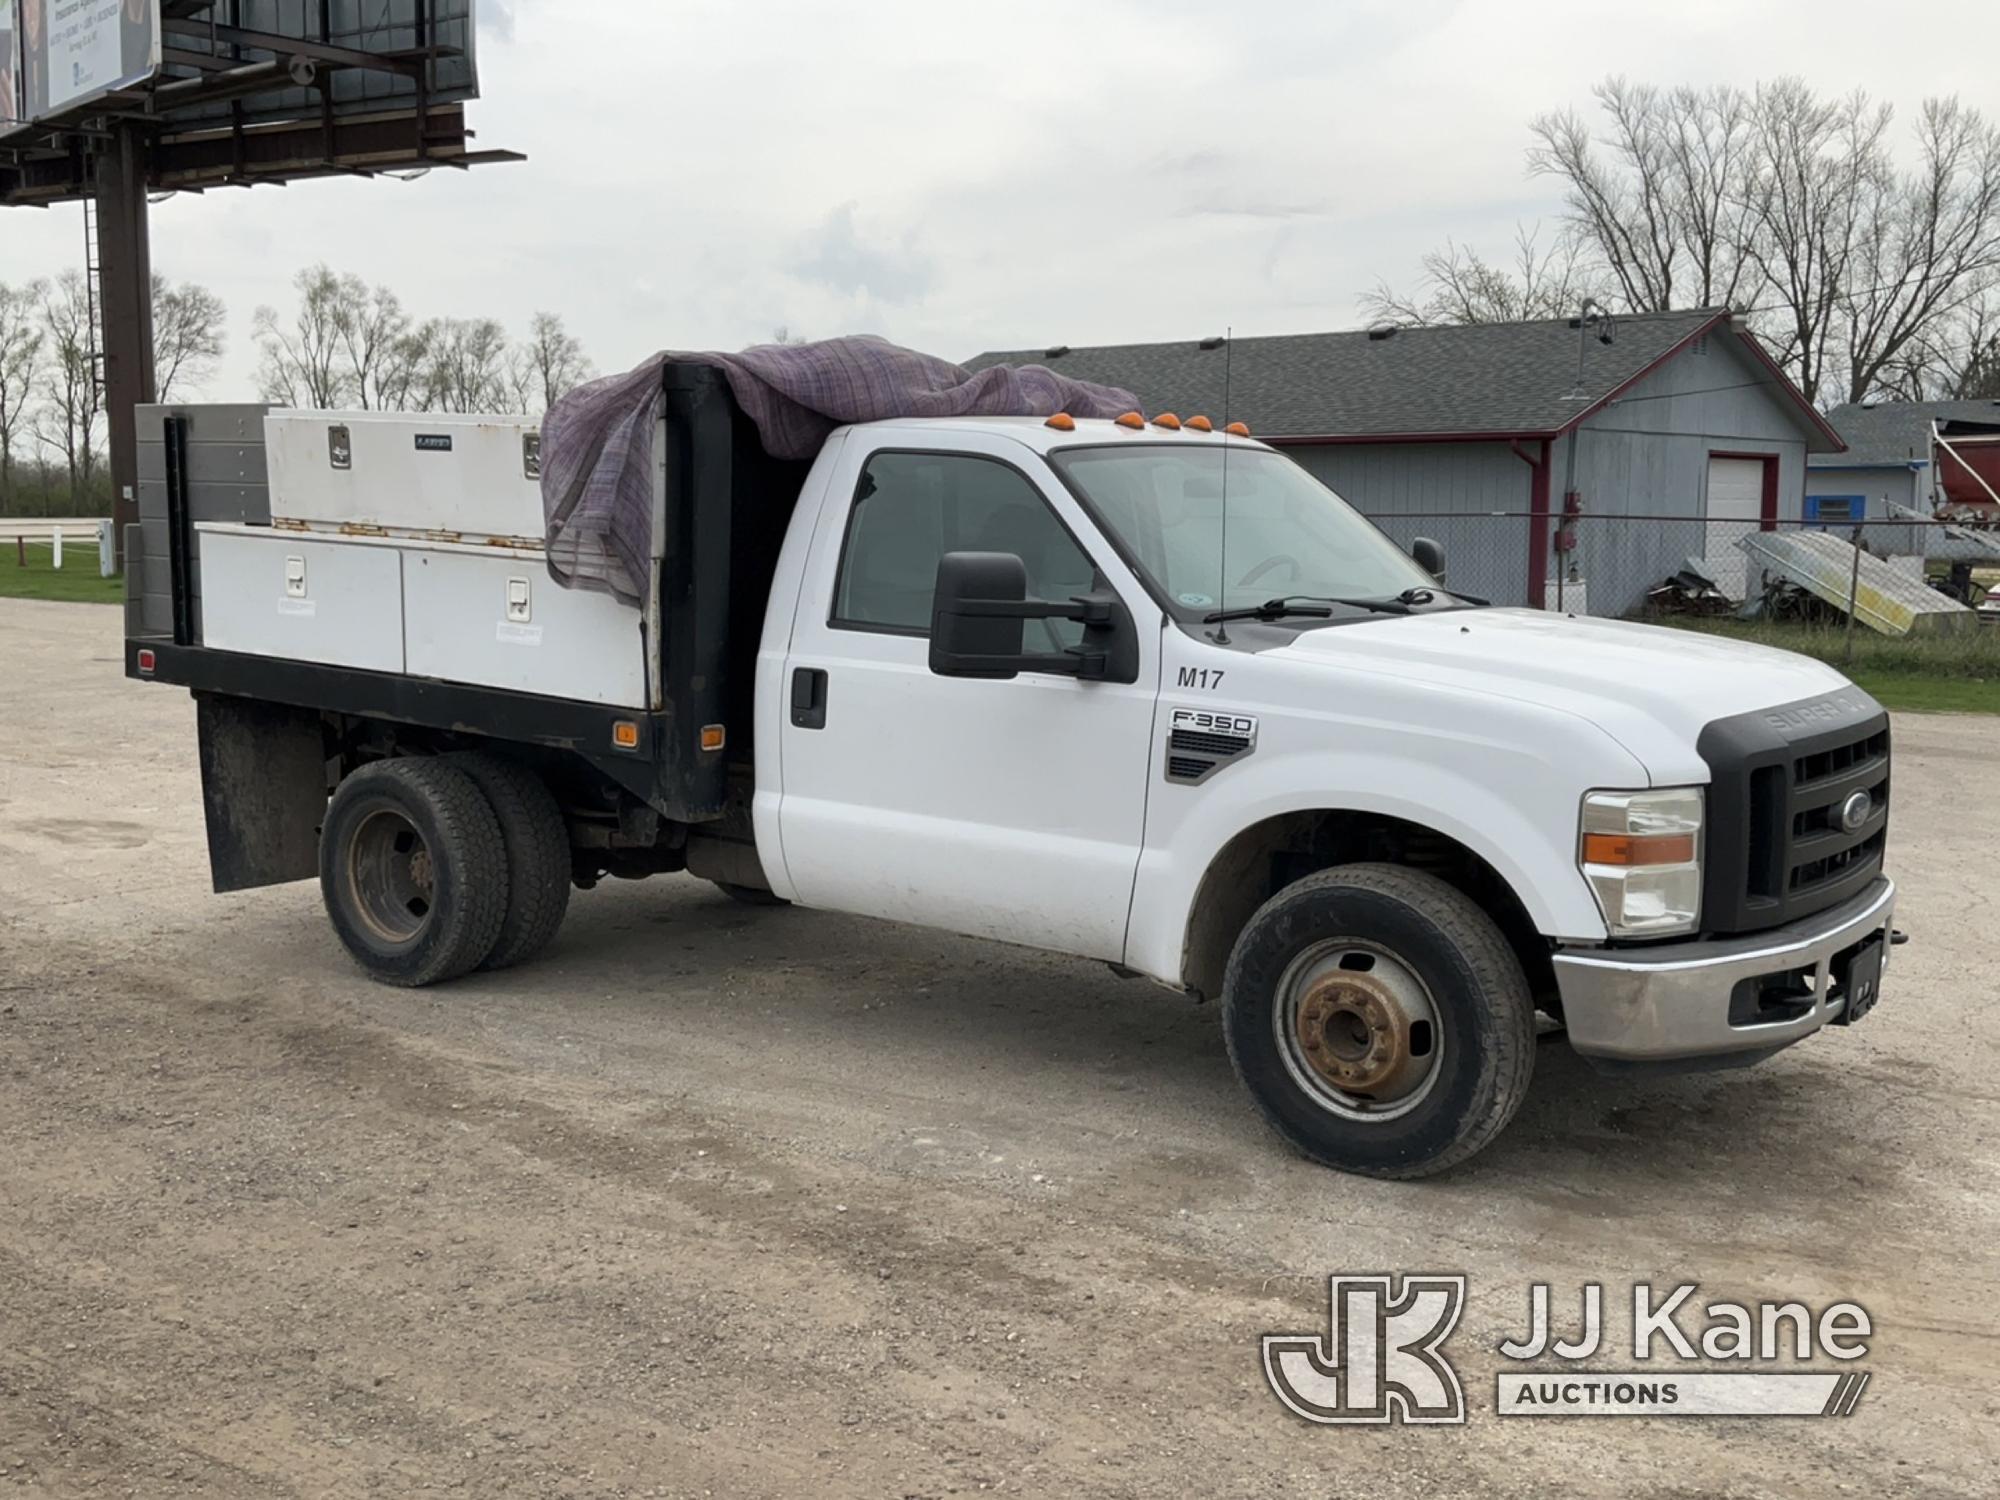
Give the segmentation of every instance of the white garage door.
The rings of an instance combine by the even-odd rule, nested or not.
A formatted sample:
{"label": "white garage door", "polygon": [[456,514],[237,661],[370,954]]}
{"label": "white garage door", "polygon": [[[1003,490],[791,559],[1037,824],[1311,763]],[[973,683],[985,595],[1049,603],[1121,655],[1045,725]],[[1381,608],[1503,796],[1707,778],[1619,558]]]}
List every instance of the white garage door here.
{"label": "white garage door", "polygon": [[1705,559],[1717,584],[1724,594],[1738,601],[1745,597],[1747,556],[1736,546],[1738,539],[1757,526],[1762,520],[1764,462],[1757,459],[1710,457],[1708,467],[1706,505],[1710,525],[1706,527]]}

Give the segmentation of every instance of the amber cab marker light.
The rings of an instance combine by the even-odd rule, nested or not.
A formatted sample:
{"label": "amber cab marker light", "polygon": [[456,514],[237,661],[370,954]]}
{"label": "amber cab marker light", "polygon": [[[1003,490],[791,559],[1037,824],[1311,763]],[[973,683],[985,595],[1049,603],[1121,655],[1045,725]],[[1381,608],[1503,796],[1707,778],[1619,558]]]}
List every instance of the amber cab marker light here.
{"label": "amber cab marker light", "polygon": [[612,741],[615,748],[629,750],[637,748],[639,741],[639,728],[635,721],[615,721],[612,727]]}
{"label": "amber cab marker light", "polygon": [[1240,422],[1230,422],[1224,430],[1230,435],[1247,438],[1251,435],[1246,423]]}
{"label": "amber cab marker light", "polygon": [[1137,430],[1143,429],[1145,425],[1145,420],[1139,412],[1129,411],[1122,414],[1115,419],[1115,424],[1128,429]]}
{"label": "amber cab marker light", "polygon": [[1188,418],[1185,424],[1187,428],[1203,432],[1213,432],[1213,425],[1210,419],[1204,415],[1198,415]]}
{"label": "amber cab marker light", "polygon": [[712,724],[701,727],[699,741],[701,750],[705,752],[715,752],[724,748],[726,733],[724,726],[719,724]]}
{"label": "amber cab marker light", "polygon": [[1045,426],[1055,430],[1067,432],[1075,430],[1075,421],[1068,413],[1058,412],[1046,419]]}
{"label": "amber cab marker light", "polygon": [[1182,426],[1180,419],[1173,412],[1165,412],[1156,416],[1153,420],[1154,425],[1171,430],[1179,430]]}
{"label": "amber cab marker light", "polygon": [[1691,833],[1643,835],[1588,833],[1584,836],[1583,857],[1586,864],[1613,866],[1665,865],[1691,863],[1695,857],[1695,836]]}

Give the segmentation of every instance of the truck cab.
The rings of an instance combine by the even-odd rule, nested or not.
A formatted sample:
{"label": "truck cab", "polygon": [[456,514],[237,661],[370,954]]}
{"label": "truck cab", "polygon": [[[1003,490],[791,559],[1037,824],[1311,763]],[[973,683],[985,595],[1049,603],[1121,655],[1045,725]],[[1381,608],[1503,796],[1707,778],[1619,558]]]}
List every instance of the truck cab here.
{"label": "truck cab", "polygon": [[[1710,1067],[1750,1062],[1873,1007],[1893,932],[1894,886],[1883,873],[1890,769],[1887,715],[1834,670],[1791,654],[1640,625],[1489,606],[1449,591],[1434,547],[1418,562],[1279,452],[1200,419],[910,418],[839,428],[804,471],[761,463],[716,389],[691,376],[664,415],[658,491],[664,542],[643,608],[578,614],[576,647],[640,652],[645,703],[594,703],[430,677],[212,649],[186,607],[173,640],[142,628],[127,645],[132,675],[188,683],[202,705],[204,782],[219,885],[319,876],[336,929],[364,969],[391,982],[425,983],[533,954],[573,882],[686,869],[740,896],[903,922],[1096,960],[1221,1007],[1230,1056],[1255,1103],[1290,1144],[1329,1166],[1381,1176],[1422,1176],[1462,1162],[1498,1135],[1526,1095],[1539,1033],[1561,1026],[1574,1049],[1608,1070]],[[437,538],[387,525],[405,596],[429,586]],[[254,805],[237,790],[244,760],[293,768]],[[203,561],[203,610],[236,587]],[[273,481],[269,530],[284,547],[286,502]],[[244,583],[254,605],[276,574]]]}

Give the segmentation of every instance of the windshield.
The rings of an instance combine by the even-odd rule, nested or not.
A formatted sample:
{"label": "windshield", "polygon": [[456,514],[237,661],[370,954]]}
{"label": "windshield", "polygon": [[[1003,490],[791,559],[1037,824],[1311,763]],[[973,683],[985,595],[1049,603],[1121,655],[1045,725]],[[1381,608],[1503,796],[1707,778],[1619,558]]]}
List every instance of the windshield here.
{"label": "windshield", "polygon": [[[1173,608],[1190,614],[1255,605],[1279,596],[1383,599],[1415,587],[1433,587],[1433,580],[1378,530],[1290,459],[1265,449],[1216,445],[1080,448],[1055,452],[1050,459]],[[1223,476],[1226,450],[1228,486],[1226,549],[1223,528]]]}

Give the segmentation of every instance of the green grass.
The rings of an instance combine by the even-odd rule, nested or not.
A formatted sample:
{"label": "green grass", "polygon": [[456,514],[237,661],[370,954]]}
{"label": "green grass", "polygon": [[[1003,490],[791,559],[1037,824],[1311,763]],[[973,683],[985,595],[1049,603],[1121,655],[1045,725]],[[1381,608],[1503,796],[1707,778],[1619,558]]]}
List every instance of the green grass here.
{"label": "green grass", "polygon": [[59,572],[52,567],[52,546],[47,543],[27,543],[25,568],[19,564],[19,551],[13,538],[0,538],[0,597],[113,604],[124,600],[124,581],[122,577],[100,578],[97,548],[93,538],[87,545],[65,538],[64,566]]}
{"label": "green grass", "polygon": [[1889,709],[1905,711],[2000,713],[2000,627],[1983,625],[1947,634],[1889,637],[1857,625],[1850,642],[1847,632],[1838,626],[1726,618],[1703,619],[1663,615],[1650,623],[1700,631],[1799,652],[1832,664]]}

